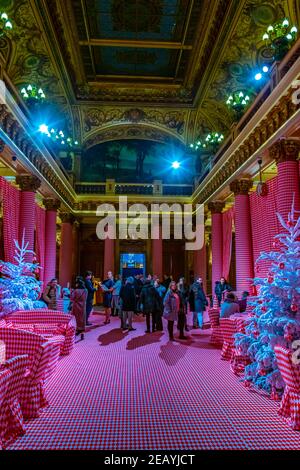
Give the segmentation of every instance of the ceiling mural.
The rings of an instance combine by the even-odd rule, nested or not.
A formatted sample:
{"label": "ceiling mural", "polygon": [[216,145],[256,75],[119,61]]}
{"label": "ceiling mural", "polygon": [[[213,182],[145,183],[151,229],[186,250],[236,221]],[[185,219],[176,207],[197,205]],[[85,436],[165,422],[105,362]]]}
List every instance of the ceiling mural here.
{"label": "ceiling mural", "polygon": [[[99,175],[101,175],[101,182],[108,178],[112,178],[119,182],[137,182],[152,183],[156,178],[171,183],[192,183],[195,172],[195,163],[192,156],[186,156],[184,147],[170,143],[168,144],[139,139],[133,139],[131,140],[116,140],[96,145],[85,152],[83,156],[81,168],[81,180],[85,182],[94,182],[99,181]],[[178,174],[174,168],[172,171],[172,162],[175,160],[181,162],[181,172]]]}

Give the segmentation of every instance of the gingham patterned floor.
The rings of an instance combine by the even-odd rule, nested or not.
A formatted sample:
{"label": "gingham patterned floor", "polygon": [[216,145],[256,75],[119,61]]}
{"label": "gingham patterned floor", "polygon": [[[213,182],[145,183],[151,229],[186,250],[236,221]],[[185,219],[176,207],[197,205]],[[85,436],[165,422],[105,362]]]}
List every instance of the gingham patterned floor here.
{"label": "gingham patterned floor", "polygon": [[28,423],[26,435],[15,442],[9,449],[103,449],[107,450],[144,449],[148,450],[165,449],[300,449],[300,432],[293,431],[276,413],[278,404],[255,392],[248,391],[231,372],[228,363],[220,360],[220,351],[211,347],[209,343],[209,330],[190,330],[191,339],[186,343],[181,342],[169,343],[166,334],[158,332],[146,336],[144,321],[140,316],[135,323],[136,331],[123,333],[119,328],[119,319],[114,318],[109,325],[103,326],[103,317],[98,314],[92,317],[93,322],[101,325],[87,333],[84,341],[77,343],[72,354],[60,360],[56,374],[48,385],[48,393],[51,405],[40,417]]}

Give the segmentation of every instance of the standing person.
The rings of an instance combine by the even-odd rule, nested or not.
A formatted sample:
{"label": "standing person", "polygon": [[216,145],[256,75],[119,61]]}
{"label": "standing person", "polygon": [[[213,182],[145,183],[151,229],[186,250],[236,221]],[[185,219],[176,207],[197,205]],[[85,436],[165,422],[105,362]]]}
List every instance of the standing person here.
{"label": "standing person", "polygon": [[71,284],[67,283],[67,287],[66,288],[62,288],[63,300],[63,309],[64,313],[69,313],[70,309],[70,293],[71,293],[70,289],[70,285]]}
{"label": "standing person", "polygon": [[[134,286],[134,277],[128,277],[124,286],[121,287],[120,293],[120,297],[122,304],[123,319],[122,326],[123,330],[135,331],[132,325],[133,316],[136,304],[136,296]],[[128,321],[128,326],[126,325]]]}
{"label": "standing person", "polygon": [[156,322],[155,313],[157,310],[159,302],[159,295],[154,286],[152,285],[150,280],[146,280],[146,281],[141,291],[140,301],[141,303],[143,314],[147,315],[146,316],[146,322],[147,328],[145,332],[150,333],[151,332],[150,327],[150,319],[152,315],[152,332],[156,331]]}
{"label": "standing person", "polygon": [[222,278],[221,276],[220,281],[216,281],[215,286],[215,294],[218,300],[219,306],[220,306],[223,299],[227,292],[233,291],[230,285],[223,276]]}
{"label": "standing person", "polygon": [[191,287],[191,289],[193,292],[194,299],[193,322],[193,328],[203,327],[203,312],[208,304],[205,293],[204,292],[202,282],[202,278],[198,277]]}
{"label": "standing person", "polygon": [[85,282],[81,276],[77,276],[75,283],[75,289],[71,291],[71,297],[70,295],[71,303],[71,313],[75,316],[76,320],[77,328],[76,334],[81,334],[81,339],[83,339],[85,330],[86,322],[86,303],[88,295],[88,292],[85,286]]}
{"label": "standing person", "polygon": [[122,276],[119,274],[114,284],[112,294],[112,316],[118,316],[118,312],[120,307],[119,304],[119,298],[120,292],[122,285]]}
{"label": "standing person", "polygon": [[167,289],[165,290],[169,289],[170,284],[172,279],[171,278],[169,275],[165,274],[164,273],[164,278],[162,282],[162,285]]}
{"label": "standing person", "polygon": [[173,332],[174,322],[177,321],[180,332],[179,339],[187,339],[184,335],[184,319],[185,315],[184,310],[184,300],[180,292],[178,291],[177,286],[175,281],[172,281],[165,297],[164,302],[164,307],[163,316],[168,320],[168,326],[169,340],[172,341],[174,340],[174,334]]}
{"label": "standing person", "polygon": [[141,280],[142,275],[138,274],[136,274],[134,278],[134,285],[136,297],[136,302],[135,313],[138,314],[140,313],[140,296],[143,285],[142,278]]}
{"label": "standing person", "polygon": [[183,277],[181,277],[177,285],[178,290],[181,294],[184,301],[184,312],[185,316],[184,321],[184,325],[185,331],[189,331],[187,324],[188,301],[189,297],[189,290],[187,285],[185,282],[185,278]]}
{"label": "standing person", "polygon": [[105,320],[104,324],[106,324],[110,323],[111,307],[112,299],[112,295],[114,284],[114,279],[112,271],[108,271],[107,277],[108,278],[103,281],[101,285],[104,291],[104,294],[103,303],[105,310]]}
{"label": "standing person", "polygon": [[60,286],[58,286],[58,282],[56,278],[53,278],[47,285],[43,293],[42,297],[49,309],[53,310],[57,310],[57,301],[59,297],[60,293]]}
{"label": "standing person", "polygon": [[154,286],[159,295],[159,300],[155,314],[156,318],[156,330],[158,331],[162,331],[163,329],[162,319],[163,309],[163,300],[166,292],[166,288],[161,284],[159,279],[157,278],[154,283]]}
{"label": "standing person", "polygon": [[249,292],[245,291],[243,291],[242,296],[242,298],[238,301],[239,309],[241,313],[245,312],[247,308],[247,297],[249,296]]}
{"label": "standing person", "polygon": [[92,277],[93,279],[93,274],[91,271],[87,271],[85,277],[85,288],[87,289],[86,310],[86,324],[87,326],[91,326],[93,324],[89,322],[89,317],[91,312],[93,308],[93,304],[94,294],[95,293],[97,289],[94,287]]}

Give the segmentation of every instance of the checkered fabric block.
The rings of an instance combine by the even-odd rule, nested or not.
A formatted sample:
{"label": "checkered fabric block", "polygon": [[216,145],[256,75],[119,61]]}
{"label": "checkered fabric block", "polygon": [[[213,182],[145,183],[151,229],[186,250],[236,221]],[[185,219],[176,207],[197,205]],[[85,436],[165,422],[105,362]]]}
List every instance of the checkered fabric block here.
{"label": "checkered fabric block", "polygon": [[287,418],[288,416],[290,426],[295,430],[300,430],[300,365],[292,363],[292,351],[289,350],[281,346],[275,346],[274,351],[275,351],[278,367],[286,385],[278,413],[282,416]]}
{"label": "checkered fabric block", "polygon": [[11,328],[32,332],[34,332],[34,324],[30,324],[16,323],[12,323],[10,327]]}
{"label": "checkered fabric block", "polygon": [[6,326],[6,321],[2,319],[0,319],[0,327],[6,327],[7,325]]}
{"label": "checkered fabric block", "polygon": [[236,322],[230,319],[226,318],[221,318],[220,321],[220,325],[224,342],[223,343],[222,351],[221,352],[221,358],[225,360],[229,360],[232,358],[234,351],[234,334],[237,333],[237,329]]}
{"label": "checkered fabric block", "polygon": [[28,331],[20,330],[12,328],[0,328],[0,340],[4,341],[6,348],[6,357],[11,358],[18,355],[27,354],[29,359],[29,368],[32,369],[32,365],[34,362],[37,348],[46,340],[42,336]]}
{"label": "checkered fabric block", "polygon": [[47,368],[45,372],[44,380],[46,381],[51,378],[54,373],[59,359],[61,348],[64,344],[65,340],[66,339],[62,336],[55,335],[57,336],[52,336],[47,339],[47,343],[51,349],[51,356],[48,363]]}
{"label": "checkered fabric block", "polygon": [[[76,320],[74,316],[60,311],[45,309],[37,309],[35,310],[25,310],[14,312],[9,316],[10,320],[16,323],[31,323],[37,325],[49,325],[57,327],[53,331],[53,335],[61,335],[65,336],[65,342],[61,348],[61,355],[69,355],[73,349],[75,344],[76,324]],[[39,326],[39,332],[46,331],[47,327],[43,327]],[[48,336],[50,328],[46,333]]]}
{"label": "checkered fabric block", "polygon": [[[45,334],[49,335],[53,335],[57,333],[58,328],[56,325],[42,324],[34,324],[34,332],[38,334],[45,335]],[[66,326],[65,328],[64,332],[66,330]]]}
{"label": "checkered fabric block", "polygon": [[246,366],[251,363],[249,356],[245,355],[239,355],[235,347],[231,360],[231,370],[236,374],[240,374],[244,372]]}
{"label": "checkered fabric block", "polygon": [[25,373],[28,363],[28,355],[23,355],[21,356],[17,356],[7,360],[6,362],[0,365],[0,371],[5,370],[9,370],[11,373],[10,381],[9,379],[5,398],[1,408],[0,435],[0,439],[4,448],[12,442],[19,436],[25,434],[24,420],[19,400],[20,395],[24,385]]}
{"label": "checkered fabric block", "polygon": [[[0,371],[0,430],[2,429],[5,416],[4,411],[4,407],[3,405],[5,401],[7,389],[12,376],[12,373],[7,369],[8,370],[4,370]],[[1,433],[0,435],[0,451],[3,447],[3,444],[1,438]]]}
{"label": "checkered fabric block", "polygon": [[222,332],[220,326],[219,319],[220,321],[220,309],[218,308],[208,308],[208,313],[212,330],[212,333],[210,341],[213,344],[218,345],[222,345],[223,343],[223,339]]}
{"label": "checkered fabric block", "polygon": [[219,308],[219,304],[217,296],[214,296],[213,299],[213,307],[214,309],[218,309]]}
{"label": "checkered fabric block", "polygon": [[246,334],[245,333],[245,329],[246,323],[245,318],[233,318],[235,319],[231,319],[236,323],[236,326],[237,332]]}
{"label": "checkered fabric block", "polygon": [[50,361],[52,361],[52,342],[45,342],[37,348],[34,362],[26,377],[20,397],[20,402],[23,415],[25,419],[30,419],[38,417],[41,409],[47,406],[48,402],[46,398],[45,387],[45,379]]}

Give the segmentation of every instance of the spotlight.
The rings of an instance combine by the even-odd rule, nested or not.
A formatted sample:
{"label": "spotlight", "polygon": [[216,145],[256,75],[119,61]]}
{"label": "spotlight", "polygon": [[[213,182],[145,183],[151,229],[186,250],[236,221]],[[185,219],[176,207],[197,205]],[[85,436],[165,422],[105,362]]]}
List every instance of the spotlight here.
{"label": "spotlight", "polygon": [[264,73],[267,73],[269,70],[270,69],[266,66],[262,66],[264,67],[262,69]]}
{"label": "spotlight", "polygon": [[261,80],[262,76],[262,74],[261,73],[257,73],[254,78],[256,78],[254,79],[258,81]]}
{"label": "spotlight", "polygon": [[39,131],[43,134],[49,135],[49,133],[48,126],[45,124],[41,124],[39,127]]}
{"label": "spotlight", "polygon": [[180,162],[176,161],[175,160],[172,164],[172,168],[177,169],[180,167]]}

